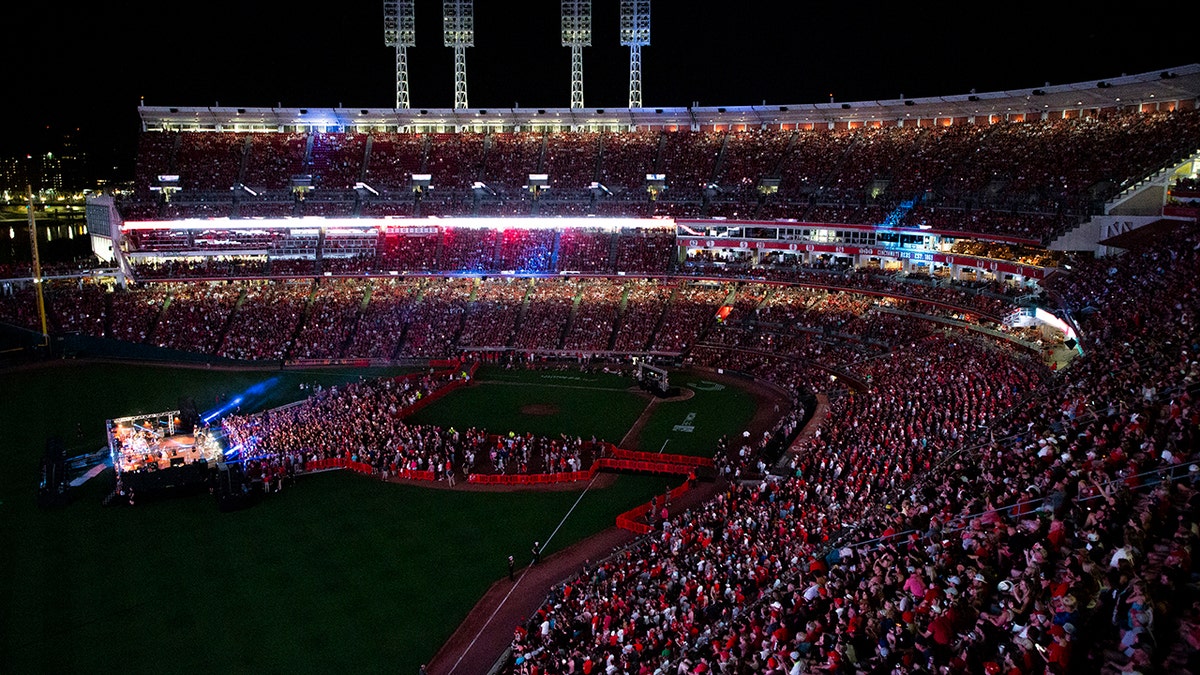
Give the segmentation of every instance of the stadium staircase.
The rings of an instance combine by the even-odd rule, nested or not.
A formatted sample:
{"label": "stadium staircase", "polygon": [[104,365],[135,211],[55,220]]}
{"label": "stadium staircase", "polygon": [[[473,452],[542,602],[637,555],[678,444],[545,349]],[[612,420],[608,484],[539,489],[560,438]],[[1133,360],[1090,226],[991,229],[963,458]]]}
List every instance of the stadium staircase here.
{"label": "stadium staircase", "polygon": [[216,338],[214,346],[207,352],[211,354],[216,354],[220,352],[230,331],[236,316],[246,299],[247,295],[247,290],[243,288],[230,313]]}
{"label": "stadium staircase", "polygon": [[[773,180],[777,186],[782,186],[783,168],[787,159],[793,152],[799,140],[800,131],[792,131],[784,148],[770,170],[763,174],[761,180]],[[777,194],[764,191],[760,191],[749,216],[753,221],[762,218],[761,213],[768,204],[772,203],[778,199]]]}
{"label": "stadium staircase", "polygon": [[618,241],[622,235],[619,231],[616,235],[611,237],[608,256],[608,261],[605,268],[605,271],[611,273],[615,273],[619,250]]}
{"label": "stadium staircase", "polygon": [[658,143],[655,157],[653,173],[663,173],[663,160],[667,138],[666,131],[659,133]]}
{"label": "stadium staircase", "polygon": [[318,231],[318,238],[314,263],[314,275],[320,277],[323,271],[324,251],[324,246],[326,239],[326,229],[322,226]]}
{"label": "stadium staircase", "polygon": [[[596,139],[595,161],[593,167],[593,173],[590,180],[599,183],[601,182],[603,163],[604,134],[597,134]],[[597,195],[593,194],[593,210],[595,204],[596,196]]]}
{"label": "stadium staircase", "polygon": [[[482,153],[476,168],[476,172],[472,179],[474,181],[485,182],[487,163],[490,158],[491,151],[495,143],[494,137],[492,133],[488,133],[483,137],[482,144]],[[478,195],[476,195],[476,209],[478,206]]]}
{"label": "stadium staircase", "polygon": [[849,161],[855,150],[863,141],[863,135],[856,134],[840,155],[830,171],[816,182],[815,186],[818,193],[822,192],[827,187],[837,183],[837,178],[845,173],[845,166]]}
{"label": "stadium staircase", "polygon": [[[173,139],[172,145],[168,159],[169,168],[168,173],[174,175],[179,175],[178,162],[178,156],[182,143],[182,134],[176,133]],[[164,198],[158,197],[158,204],[157,219],[162,220],[167,219],[167,203]]]}
{"label": "stadium staircase", "polygon": [[422,146],[420,168],[420,173],[429,173],[428,166],[429,158],[431,153],[432,141],[431,135],[425,132],[422,136]]}
{"label": "stadium staircase", "polygon": [[725,132],[711,171],[705,185],[701,190],[701,204],[700,213],[702,218],[707,218],[715,191],[709,189],[707,185],[715,185],[719,187],[719,179],[731,135],[730,132]]}
{"label": "stadium staircase", "polygon": [[558,264],[561,246],[561,242],[562,230],[555,230],[549,267],[551,270],[555,270],[559,269]]}
{"label": "stadium staircase", "polygon": [[346,354],[350,349],[358,329],[358,326],[367,307],[374,288],[374,281],[370,280],[367,284],[361,301],[350,323],[350,328],[342,344],[336,353],[338,358],[344,358]]}
{"label": "stadium staircase", "polygon": [[722,169],[731,134],[730,132],[725,132],[722,138],[721,146],[715,159],[711,173],[708,180],[711,184],[717,182],[721,174]]}
{"label": "stadium staircase", "polygon": [[415,313],[416,306],[420,304],[424,299],[427,289],[423,286],[417,291],[417,297],[414,301],[414,305],[413,310],[403,324],[394,346],[389,355],[390,360],[398,360],[402,351],[405,342],[412,322],[412,317]]}
{"label": "stadium staircase", "polygon": [[540,147],[536,173],[547,173],[546,166],[546,159],[548,152],[548,143],[549,131],[543,131]]}
{"label": "stadium staircase", "polygon": [[753,309],[752,317],[757,317],[760,311],[765,308],[777,289],[777,287],[772,286],[767,288],[763,296]]}
{"label": "stadium staircase", "polygon": [[292,351],[308,320],[310,319],[319,282],[318,280],[314,280],[311,285],[309,294],[306,298],[304,308],[301,313],[301,316],[285,345],[283,353],[283,361],[288,361],[292,359]]}
{"label": "stadium staircase", "polygon": [[582,301],[583,293],[583,289],[581,286],[572,301],[572,307],[568,318],[558,337],[556,344],[556,349],[560,350],[564,349],[567,336],[569,335],[577,318]]}
{"label": "stadium staircase", "polygon": [[[361,167],[357,180],[363,185],[367,185],[368,170],[371,157],[374,138],[374,134],[368,134],[365,142]],[[362,217],[364,208],[368,194],[373,193],[377,196],[379,194],[371,188],[364,189],[354,188],[355,202],[352,212],[352,217]]]}
{"label": "stadium staircase", "polygon": [[[445,245],[445,235],[438,235],[433,257],[434,261],[437,266],[435,269],[443,270],[449,268],[444,259]],[[420,200],[418,199],[414,207],[414,211],[419,208]]]}
{"label": "stadium staircase", "polygon": [[145,340],[143,342],[147,344],[152,344],[157,330],[175,297],[174,292],[168,293],[159,310],[151,320],[147,331]]}
{"label": "stadium staircase", "polygon": [[[718,324],[716,311],[712,316],[708,319],[697,334],[693,343],[687,345],[684,351],[685,356],[691,350],[694,345],[705,341],[714,328]],[[732,308],[734,305],[738,288],[735,286],[727,295],[724,301],[718,308],[728,306]]]}
{"label": "stadium staircase", "polygon": [[483,283],[479,278],[472,281],[472,288],[466,302],[466,306],[452,336],[451,343],[452,347],[459,346],[462,334],[466,327],[468,319],[472,317],[479,309],[479,296]]}
{"label": "stadium staircase", "polygon": [[359,182],[366,183],[369,163],[371,158],[374,135],[372,134],[368,134],[365,144],[361,171],[358,178]]}
{"label": "stadium staircase", "polygon": [[522,328],[535,288],[535,280],[531,277],[528,281],[516,322],[515,321],[513,333],[505,346],[511,348]]}
{"label": "stadium staircase", "polygon": [[247,168],[252,145],[252,135],[247,135],[243,144],[239,165],[237,184],[245,185],[245,177],[247,172]]}
{"label": "stadium staircase", "polygon": [[113,304],[113,292],[104,294],[103,332],[103,336],[110,339],[115,339],[112,320],[114,311]]}
{"label": "stadium staircase", "polygon": [[451,346],[456,347],[460,346],[460,339],[468,320],[471,319],[478,309],[479,292],[483,282],[477,278],[472,281],[472,286],[471,291],[467,299],[462,318],[451,339]]}
{"label": "stadium staircase", "polygon": [[628,299],[631,289],[628,282],[623,289],[621,298],[618,304],[618,313],[616,318],[613,323],[612,331],[606,345],[606,349],[610,351],[615,350],[615,345],[624,322],[628,305]]}
{"label": "stadium staircase", "polygon": [[[1160,168],[1151,174],[1134,181],[1106,202],[1103,207],[1104,216],[1088,218],[1052,239],[1047,246],[1050,250],[1095,250],[1101,242],[1114,236],[1126,234],[1158,221],[1154,216],[1162,216],[1168,188],[1173,177],[1189,167],[1200,165],[1200,147],[1191,154]],[[1115,219],[1120,222],[1109,222]]]}
{"label": "stadium staircase", "polygon": [[657,336],[664,324],[668,313],[679,293],[681,287],[676,286],[672,291],[666,302],[664,303],[661,311],[652,331],[650,333],[645,344],[641,346],[643,351],[650,351],[655,342]]}
{"label": "stadium staircase", "polygon": [[789,138],[786,146],[769,174],[763,177],[782,180],[782,172],[787,160],[793,153],[801,135],[799,131],[793,131]]}
{"label": "stadium staircase", "polygon": [[304,156],[302,166],[307,170],[311,170],[313,150],[315,142],[315,133],[308,133],[306,136],[306,143]]}

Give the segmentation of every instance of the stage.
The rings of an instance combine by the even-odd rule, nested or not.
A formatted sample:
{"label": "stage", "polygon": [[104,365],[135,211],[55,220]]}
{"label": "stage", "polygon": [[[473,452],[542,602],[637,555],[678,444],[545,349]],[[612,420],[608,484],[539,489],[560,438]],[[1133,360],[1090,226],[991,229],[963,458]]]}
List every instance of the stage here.
{"label": "stage", "polygon": [[128,487],[135,489],[159,489],[197,484],[205,482],[208,470],[224,459],[225,453],[224,433],[219,428],[211,429],[206,426],[194,426],[186,430],[182,428],[178,410],[146,415],[138,415],[110,420],[107,424],[110,455],[119,480]]}

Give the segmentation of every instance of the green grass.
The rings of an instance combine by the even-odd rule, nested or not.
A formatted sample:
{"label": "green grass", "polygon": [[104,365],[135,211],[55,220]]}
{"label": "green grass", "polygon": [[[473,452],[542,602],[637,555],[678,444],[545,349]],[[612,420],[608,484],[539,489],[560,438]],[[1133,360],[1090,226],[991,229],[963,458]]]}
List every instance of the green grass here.
{"label": "green grass", "polygon": [[[508,371],[497,369],[480,369],[474,385],[460,389],[420,411],[410,419],[414,422],[462,429],[473,427],[503,434],[509,431],[555,437],[567,430],[574,435],[619,443],[645,409],[648,400],[628,391],[630,380],[626,377],[603,374],[596,375],[567,371]],[[534,405],[551,406],[558,411],[553,414],[528,414],[522,409]]]}
{"label": "green grass", "polygon": [[657,404],[632,450],[704,456],[712,456],[717,442],[722,436],[739,437],[755,413],[755,402],[752,396],[740,389],[707,381],[698,376],[679,373],[671,373],[671,385],[690,388],[696,393],[690,400]]}
{"label": "green grass", "polygon": [[[174,672],[229,670],[376,671],[413,672],[443,643],[490,584],[507,572],[504,561],[510,553],[524,562],[532,539],[545,540],[578,497],[577,493],[460,493],[383,484],[344,472],[303,477],[296,486],[243,513],[219,514],[209,498],[176,499],[130,509],[104,509],[98,505],[100,490],[91,489],[87,499],[59,511],[29,514],[16,529],[11,580],[3,603],[19,620],[4,629],[5,672],[133,671],[158,673],[167,663]],[[642,502],[661,489],[662,478],[624,476],[611,488],[587,494],[548,548],[548,553],[611,525],[616,514]]]}
{"label": "green grass", "polygon": [[[628,375],[581,373],[577,371],[536,371],[483,368],[477,373],[476,385],[456,391],[426,408],[412,418],[414,422],[461,428],[472,426],[497,433],[516,432],[555,436],[563,429],[578,429],[577,433],[585,437],[595,436],[618,444],[647,407],[648,399],[629,391],[632,381]],[[721,436],[739,437],[755,413],[755,401],[751,395],[737,387],[708,381],[694,374],[676,372],[671,374],[671,384],[696,392],[688,401],[655,403],[639,437],[630,441],[627,449],[711,457]],[[533,415],[522,412],[523,407],[537,404],[552,405],[559,411],[552,415]]]}
{"label": "green grass", "polygon": [[[218,405],[218,395],[224,402],[258,384],[275,380],[260,396],[247,395],[241,407],[245,413],[301,400],[310,392],[300,390],[300,384],[319,384],[326,387],[367,378],[411,372],[412,368],[347,368],[300,370],[229,371],[115,364],[67,364],[60,367],[4,374],[5,387],[0,388],[0,415],[11,415],[18,434],[6,431],[10,440],[37,445],[31,459],[36,465],[47,437],[59,434],[70,450],[91,451],[105,444],[104,419],[176,409],[182,396],[192,397],[201,413]],[[11,474],[0,471],[0,489]]]}
{"label": "green grass", "polygon": [[576,370],[531,370],[517,369],[513,370],[492,366],[482,366],[476,374],[476,380],[491,382],[512,382],[568,385],[625,391],[634,385],[633,380],[626,374],[580,372]]}
{"label": "green grass", "polygon": [[[323,671],[327,670],[413,672],[439,648],[491,582],[504,575],[507,554],[525,559],[532,540],[546,540],[579,493],[464,493],[396,486],[341,472],[302,477],[296,486],[247,511],[222,515],[208,496],[185,497],[125,508],[104,508],[99,505],[113,478],[108,472],[81,488],[72,504],[52,511],[35,508],[38,463],[48,434],[62,434],[69,444],[91,450],[103,443],[102,422],[109,417],[174,408],[180,395],[192,395],[202,409],[220,393],[228,397],[280,372],[231,372],[108,365],[75,365],[5,374],[0,394],[0,427],[5,434],[0,475],[0,562],[7,579],[0,591],[0,672]],[[546,550],[550,553],[611,525],[615,516],[661,491],[662,477],[621,476],[613,487],[588,493]],[[300,381],[330,384],[357,379],[362,370],[287,372],[270,395],[247,406],[277,405],[300,396]]]}

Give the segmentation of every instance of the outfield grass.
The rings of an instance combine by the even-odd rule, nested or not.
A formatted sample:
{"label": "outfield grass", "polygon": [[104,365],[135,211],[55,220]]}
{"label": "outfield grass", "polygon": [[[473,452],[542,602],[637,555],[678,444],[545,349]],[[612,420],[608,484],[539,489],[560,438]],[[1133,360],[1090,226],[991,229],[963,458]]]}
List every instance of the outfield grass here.
{"label": "outfield grass", "polygon": [[712,456],[718,440],[723,436],[739,437],[755,414],[755,400],[750,394],[738,388],[705,380],[700,376],[686,373],[671,373],[671,385],[693,389],[695,396],[685,401],[657,403],[637,440],[630,449],[651,452],[659,452],[703,456]]}
{"label": "outfield grass", "polygon": [[[564,428],[581,429],[580,435],[598,438],[620,444],[626,433],[644,412],[648,417],[638,437],[629,439],[626,449],[711,457],[721,436],[740,437],[755,412],[755,399],[738,387],[704,380],[702,376],[684,372],[671,372],[671,384],[695,392],[687,401],[657,402],[647,411],[649,399],[630,390],[633,380],[627,375],[570,371],[538,371],[480,368],[475,386],[461,389],[427,407],[411,418],[415,422],[462,428],[471,426],[502,434],[510,431],[555,436]],[[524,413],[529,406],[542,406],[541,414]],[[544,414],[547,406],[555,408],[555,414]]]}
{"label": "outfield grass", "polygon": [[[92,451],[105,444],[104,421],[116,417],[177,409],[181,397],[191,396],[201,414],[243,393],[242,412],[251,412],[304,399],[309,392],[300,389],[300,384],[330,386],[375,377],[412,372],[413,368],[344,368],[300,370],[230,371],[117,364],[67,364],[57,367],[6,373],[0,395],[0,419],[13,422],[4,426],[7,439],[22,445],[33,444],[37,446],[29,458],[36,466],[47,438],[58,434],[71,451]],[[0,491],[12,474],[0,471]],[[260,394],[244,393],[265,384]]]}
{"label": "outfield grass", "polygon": [[[174,408],[180,395],[192,395],[202,409],[220,393],[227,398],[279,372],[227,372],[92,364],[6,374],[0,394],[0,428],[5,431],[0,478],[0,522],[6,582],[0,592],[0,672],[327,671],[336,669],[412,673],[439,648],[491,582],[504,575],[507,554],[524,559],[533,540],[546,541],[579,493],[465,493],[385,484],[342,472],[302,477],[295,486],[247,511],[222,515],[208,496],[173,499],[131,508],[102,508],[99,503],[113,481],[109,472],[82,487],[71,505],[46,512],[34,507],[39,460],[48,434],[61,433],[70,444],[94,450],[103,441],[102,424],[107,417]],[[662,477],[621,476],[613,487],[588,493],[546,549],[550,553],[611,525],[615,516],[661,491]],[[356,380],[362,370],[287,373],[270,395],[248,406],[274,405],[300,396],[299,382]],[[75,438],[76,423],[83,426],[84,438]]]}
{"label": "outfield grass", "polygon": [[[478,371],[474,385],[460,389],[425,408],[409,419],[414,422],[462,429],[473,427],[501,434],[512,432],[554,437],[569,429],[573,435],[619,443],[647,406],[648,400],[628,390],[632,382],[627,377],[566,371],[532,371],[483,368]],[[525,412],[535,406],[541,409],[535,413]]]}
{"label": "outfield grass", "polygon": [[[84,500],[58,512],[28,514],[16,525],[10,579],[4,603],[15,620],[3,630],[4,672],[132,672],[253,670],[323,672],[339,669],[412,673],[437,650],[491,583],[506,573],[505,560],[510,553],[525,562],[532,539],[545,540],[578,497],[577,493],[463,493],[386,484],[341,472],[301,478],[296,486],[243,513],[219,514],[209,498],[178,499],[132,509],[99,507],[100,489],[90,489]],[[613,487],[588,494],[549,546],[547,553],[611,525],[615,514],[645,501],[662,487],[662,478],[623,476]]]}

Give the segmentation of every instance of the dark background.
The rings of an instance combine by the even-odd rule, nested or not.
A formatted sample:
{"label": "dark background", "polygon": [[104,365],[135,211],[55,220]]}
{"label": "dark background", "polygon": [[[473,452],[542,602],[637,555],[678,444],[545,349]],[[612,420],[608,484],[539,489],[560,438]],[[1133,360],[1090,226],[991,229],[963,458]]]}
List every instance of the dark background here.
{"label": "dark background", "polygon": [[[1099,2],[1067,7],[1065,3],[815,3],[779,0],[726,3],[653,0],[651,46],[644,49],[644,102],[648,106],[783,104],[827,101],[830,94],[842,101],[957,94],[1057,84],[1165,69],[1197,60],[1188,48],[1198,32],[1183,4],[1144,6]],[[393,51],[383,45],[381,0],[348,0],[318,4],[274,0],[177,3],[125,0],[119,3],[46,2],[6,7],[6,31],[0,39],[0,64],[5,73],[0,115],[7,133],[0,135],[0,154],[44,151],[68,130],[88,153],[91,174],[117,177],[130,172],[139,125],[136,108],[142,96],[149,105],[330,107],[391,107],[393,103]],[[566,107],[569,103],[569,50],[559,44],[559,3],[546,0],[476,0],[476,47],[467,51],[469,101],[472,107]],[[618,46],[618,0],[593,0],[593,47],[585,49],[585,101],[590,108],[627,106],[628,49]],[[421,109],[452,106],[452,51],[441,44],[441,2],[416,0],[417,46],[409,50],[412,105]]]}

